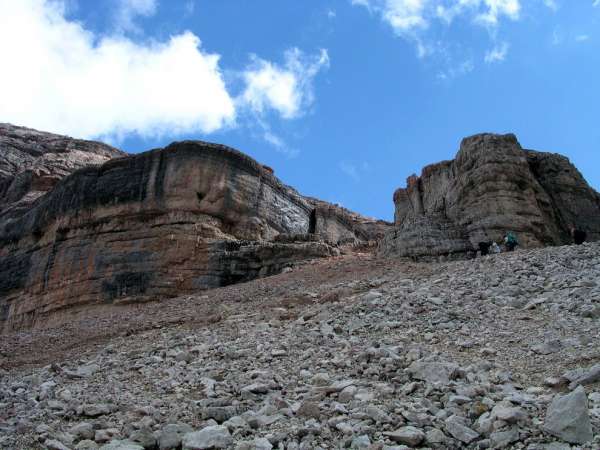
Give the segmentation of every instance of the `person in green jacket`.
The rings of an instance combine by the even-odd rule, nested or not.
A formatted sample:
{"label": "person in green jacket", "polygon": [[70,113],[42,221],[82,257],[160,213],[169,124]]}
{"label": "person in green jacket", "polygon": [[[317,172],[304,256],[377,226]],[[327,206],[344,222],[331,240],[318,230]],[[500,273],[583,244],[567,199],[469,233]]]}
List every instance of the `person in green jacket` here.
{"label": "person in green jacket", "polygon": [[512,232],[508,232],[505,236],[504,239],[504,243],[506,248],[508,252],[511,252],[515,250],[515,249],[519,244],[519,243],[516,237]]}

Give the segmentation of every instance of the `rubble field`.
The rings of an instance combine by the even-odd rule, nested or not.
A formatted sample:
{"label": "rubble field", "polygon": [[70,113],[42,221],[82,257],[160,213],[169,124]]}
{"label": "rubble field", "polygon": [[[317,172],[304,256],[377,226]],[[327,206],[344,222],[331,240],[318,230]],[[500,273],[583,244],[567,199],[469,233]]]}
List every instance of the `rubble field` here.
{"label": "rubble field", "polygon": [[0,340],[0,449],[91,449],[114,450],[231,448],[236,449],[465,449],[592,450],[600,447],[600,243],[517,251],[465,261],[422,263],[357,253],[300,264],[280,275],[163,301],[71,312],[72,319],[49,328],[3,335]]}

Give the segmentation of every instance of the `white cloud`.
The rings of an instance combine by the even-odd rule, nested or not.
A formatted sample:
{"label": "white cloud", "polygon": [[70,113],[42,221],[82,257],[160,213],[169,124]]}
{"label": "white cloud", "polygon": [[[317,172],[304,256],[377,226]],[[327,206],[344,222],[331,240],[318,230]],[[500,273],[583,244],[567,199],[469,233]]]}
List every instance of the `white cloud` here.
{"label": "white cloud", "polygon": [[[449,24],[458,16],[465,14],[470,15],[475,22],[488,26],[496,26],[502,16],[515,20],[519,19],[521,8],[520,0],[350,0],[353,5],[365,7],[370,11],[379,14],[384,21],[390,25],[398,35],[412,35],[426,29],[437,19]],[[543,0],[547,2],[552,2],[555,0]]]}
{"label": "white cloud", "polygon": [[576,36],[575,37],[575,41],[578,42],[584,42],[589,40],[590,38],[590,36],[586,34],[581,34]]}
{"label": "white cloud", "polygon": [[303,111],[311,105],[314,99],[313,86],[313,81],[318,72],[329,65],[329,59],[327,51],[323,49],[317,56],[307,56],[298,49],[294,48],[285,53],[285,64],[281,66],[254,56],[251,66],[244,72],[243,76],[246,84],[246,88],[238,100],[240,105],[250,108],[254,113],[261,115],[269,109],[275,110],[285,119],[295,118],[301,115]]}
{"label": "white cloud", "polygon": [[490,64],[504,61],[508,52],[509,48],[509,44],[505,42],[500,44],[493,47],[493,48],[486,52],[484,59],[486,63]]}
{"label": "white cloud", "polygon": [[137,16],[149,17],[155,14],[157,7],[157,0],[118,0],[118,5],[115,16],[115,22],[116,28],[120,31],[129,31],[138,32],[140,31],[139,27],[134,23]]}
{"label": "white cloud", "polygon": [[593,4],[591,5],[595,7],[600,7],[600,0],[594,0]]}
{"label": "white cloud", "polygon": [[519,19],[520,12],[521,8],[519,0],[483,0],[488,11],[478,14],[477,19],[478,20],[486,24],[494,26],[497,25],[498,21],[501,16],[505,16],[513,20]]}
{"label": "white cloud", "polygon": [[[353,5],[363,7],[389,25],[397,35],[412,43],[415,47],[417,56],[421,59],[428,58],[437,62],[438,67],[437,78],[447,80],[468,73],[474,69],[469,49],[459,43],[448,40],[446,29],[459,19],[488,30],[491,40],[495,42],[500,22],[504,19],[514,21],[519,20],[522,6],[520,0],[350,0]],[[486,61],[495,58],[504,58],[506,51],[490,53],[484,57]],[[548,5],[555,0],[543,0]]]}
{"label": "white cloud", "polygon": [[[231,94],[222,76],[219,55],[204,50],[198,37],[189,32],[178,34],[163,42],[138,43],[120,33],[110,36],[99,36],[87,30],[79,23],[65,18],[65,2],[46,0],[0,0],[0,53],[5,61],[10,61],[10,69],[0,70],[0,118],[4,121],[83,138],[99,138],[117,141],[126,134],[135,133],[143,137],[192,133],[209,133],[237,125],[239,107],[248,107],[258,110],[274,110],[277,116],[286,119],[300,117],[313,101],[312,81],[317,72],[329,62],[325,50],[316,59],[305,56],[296,48],[287,53],[285,66],[281,67],[255,57],[253,64],[242,76],[248,83],[243,95],[246,105],[240,105],[238,96]],[[151,15],[157,5],[155,0],[122,0],[120,4],[120,17],[129,17],[130,25],[135,15]]]}
{"label": "white cloud", "polygon": [[47,130],[88,138],[135,132],[143,136],[200,131],[207,133],[217,130],[233,122],[235,118],[235,103],[227,91],[218,66],[220,56],[203,52],[199,38],[189,32],[174,36],[168,42],[139,45],[123,37],[108,37],[99,39],[76,22],[65,20],[62,5],[41,0],[0,0],[0,52],[5,60],[11,62],[12,70],[0,70],[0,116],[3,120]]}

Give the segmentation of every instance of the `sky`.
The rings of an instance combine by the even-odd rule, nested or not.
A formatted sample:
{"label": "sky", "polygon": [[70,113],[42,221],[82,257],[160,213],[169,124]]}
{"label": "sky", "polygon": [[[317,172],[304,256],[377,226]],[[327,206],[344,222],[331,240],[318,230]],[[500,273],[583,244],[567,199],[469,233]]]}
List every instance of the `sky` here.
{"label": "sky", "polygon": [[390,220],[393,216],[392,192],[427,164],[454,158],[463,137],[482,132],[515,133],[523,147],[566,154],[595,189],[600,190],[600,0],[4,0],[0,0],[0,121],[83,138],[101,140],[133,153],[143,151],[185,139],[199,139],[233,146],[272,168],[280,179],[305,194],[339,204],[366,215]]}

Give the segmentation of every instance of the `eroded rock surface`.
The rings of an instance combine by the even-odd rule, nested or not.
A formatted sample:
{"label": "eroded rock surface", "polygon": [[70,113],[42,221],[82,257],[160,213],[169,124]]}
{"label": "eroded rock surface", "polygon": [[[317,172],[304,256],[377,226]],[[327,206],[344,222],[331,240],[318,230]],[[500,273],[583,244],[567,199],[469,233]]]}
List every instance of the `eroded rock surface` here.
{"label": "eroded rock surface", "polygon": [[0,123],[0,217],[8,214],[17,215],[30,207],[35,200],[50,190],[63,178],[79,168],[101,164],[113,158],[124,156],[125,153],[107,145],[97,142],[74,139],[68,137]]}
{"label": "eroded rock surface", "polygon": [[600,195],[589,186],[576,168],[562,155],[523,150],[514,135],[482,134],[463,139],[456,159],[424,167],[420,177],[412,176],[408,178],[406,188],[398,189],[394,195],[396,228],[387,234],[380,247],[383,253],[415,257],[457,256],[461,257],[474,253],[480,241],[499,241],[508,230],[517,233],[521,246],[534,247],[571,243],[569,227],[575,225],[586,231],[590,240],[600,240]]}
{"label": "eroded rock surface", "polygon": [[[118,303],[159,299],[275,274],[299,261],[340,254],[335,245],[342,241],[356,243],[374,241],[388,224],[369,219],[313,199],[307,199],[279,181],[271,170],[238,151],[219,145],[195,141],[175,143],[165,148],[128,156],[108,147],[18,128],[2,128],[6,179],[31,155],[42,155],[28,164],[49,171],[53,181],[44,186],[48,192],[29,184],[27,200],[0,216],[0,328],[15,329],[46,324],[51,320],[63,320],[67,311]],[[48,169],[53,154],[62,165]],[[9,186],[5,198],[9,198],[16,190]],[[78,158],[89,149],[89,159]],[[83,166],[106,160],[104,164]]]}

